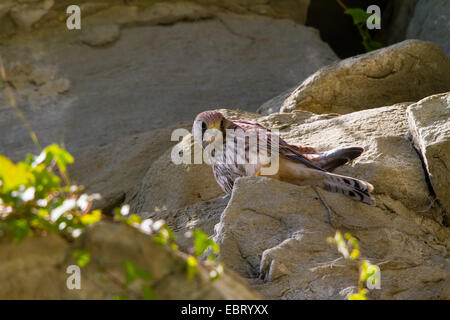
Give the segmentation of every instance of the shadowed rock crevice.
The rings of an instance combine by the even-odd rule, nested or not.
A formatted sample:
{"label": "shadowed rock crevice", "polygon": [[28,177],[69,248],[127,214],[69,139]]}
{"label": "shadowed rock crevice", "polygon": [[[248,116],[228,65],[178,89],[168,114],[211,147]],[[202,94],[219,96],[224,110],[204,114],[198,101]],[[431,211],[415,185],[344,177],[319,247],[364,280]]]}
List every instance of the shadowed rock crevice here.
{"label": "shadowed rock crevice", "polygon": [[449,101],[448,94],[442,94],[433,96],[422,100],[417,103],[410,106],[407,111],[410,130],[410,136],[415,148],[420,156],[430,189],[437,198],[437,202],[442,208],[445,222],[448,227],[450,220],[448,215],[450,211],[449,193],[450,183],[448,176],[448,165],[450,158],[449,144],[450,136],[450,127],[449,123],[450,115]]}

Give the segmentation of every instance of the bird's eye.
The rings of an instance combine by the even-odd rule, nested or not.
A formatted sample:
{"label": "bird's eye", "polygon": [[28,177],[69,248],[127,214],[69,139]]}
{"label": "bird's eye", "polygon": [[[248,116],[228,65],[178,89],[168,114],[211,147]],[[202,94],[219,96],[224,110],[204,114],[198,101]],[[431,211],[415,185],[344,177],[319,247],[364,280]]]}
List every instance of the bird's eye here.
{"label": "bird's eye", "polygon": [[203,120],[202,123],[202,137],[207,129],[207,125]]}

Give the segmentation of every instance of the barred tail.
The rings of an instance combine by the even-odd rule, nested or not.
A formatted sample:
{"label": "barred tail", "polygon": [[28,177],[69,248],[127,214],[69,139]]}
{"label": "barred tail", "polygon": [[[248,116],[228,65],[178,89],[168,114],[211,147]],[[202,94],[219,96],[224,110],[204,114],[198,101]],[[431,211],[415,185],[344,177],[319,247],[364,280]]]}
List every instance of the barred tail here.
{"label": "barred tail", "polygon": [[369,205],[375,205],[375,199],[369,194],[374,188],[370,183],[350,177],[336,174],[308,167],[301,163],[295,162],[290,159],[280,157],[280,170],[277,178],[283,181],[298,185],[307,185],[316,186],[330,192],[340,193],[354,200],[362,202]]}
{"label": "barred tail", "polygon": [[362,202],[369,205],[375,205],[375,200],[370,193],[375,188],[369,183],[364,181],[349,177],[330,173],[327,173],[324,178],[322,188],[330,192],[340,193],[354,200]]}

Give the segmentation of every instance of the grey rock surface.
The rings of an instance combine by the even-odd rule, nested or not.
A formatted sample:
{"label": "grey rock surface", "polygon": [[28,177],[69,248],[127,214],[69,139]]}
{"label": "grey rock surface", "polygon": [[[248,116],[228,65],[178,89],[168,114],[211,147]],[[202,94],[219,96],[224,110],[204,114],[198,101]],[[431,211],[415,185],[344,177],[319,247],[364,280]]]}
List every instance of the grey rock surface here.
{"label": "grey rock surface", "polygon": [[94,203],[97,208],[103,208],[106,213],[123,202],[127,194],[135,191],[137,181],[141,181],[147,171],[157,159],[177,142],[171,142],[169,138],[174,129],[181,128],[190,128],[191,124],[180,123],[160,129],[157,129],[128,137],[121,138],[116,141],[101,146],[95,145],[88,146],[80,151],[74,164],[69,167],[69,174],[73,182],[84,185],[90,193],[100,193],[102,198]]}
{"label": "grey rock surface", "polygon": [[91,46],[102,46],[110,44],[117,40],[120,36],[120,29],[119,25],[113,24],[107,24],[103,25],[97,25],[85,28],[83,31],[82,41],[87,44]]}
{"label": "grey rock surface", "polygon": [[434,191],[447,213],[447,223],[450,222],[450,178],[449,174],[450,158],[450,93],[437,95],[426,98],[408,107],[407,113],[412,136],[415,146],[421,154]]}
{"label": "grey rock surface", "polygon": [[[130,26],[121,29],[121,37],[112,44],[97,49],[81,43],[81,31],[55,31],[51,34],[38,32],[4,41],[1,46],[2,56],[9,78],[18,78],[15,93],[19,105],[35,131],[42,145],[64,141],[67,149],[76,155],[79,151],[91,145],[101,146],[121,139],[183,121],[190,121],[201,111],[219,106],[254,110],[266,100],[297,83],[319,68],[337,59],[329,47],[321,41],[317,30],[288,21],[259,16],[221,14],[218,18],[193,22],[182,22],[171,25]],[[22,123],[8,103],[8,98],[2,94],[0,98],[0,152],[17,160],[29,152],[37,152]]]}
{"label": "grey rock surface", "polygon": [[419,0],[398,0],[387,2],[386,7],[382,12],[382,27],[375,39],[386,45],[390,45],[405,40],[407,31],[411,20],[414,15],[416,5]]}
{"label": "grey rock surface", "polygon": [[450,25],[449,21],[450,17],[450,2],[445,0],[419,0],[415,8],[414,14],[409,24],[406,35],[406,38],[411,39],[419,39],[432,42],[440,46],[450,58]]}

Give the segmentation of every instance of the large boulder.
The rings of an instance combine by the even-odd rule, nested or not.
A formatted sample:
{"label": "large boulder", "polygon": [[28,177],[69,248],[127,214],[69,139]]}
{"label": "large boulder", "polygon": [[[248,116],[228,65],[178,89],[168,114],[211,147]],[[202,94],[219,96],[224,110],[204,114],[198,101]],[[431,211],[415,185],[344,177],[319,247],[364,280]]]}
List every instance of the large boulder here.
{"label": "large boulder", "polygon": [[280,99],[274,101],[275,104],[266,104],[264,109],[260,108],[259,112],[265,114],[276,111],[287,112],[300,109],[318,113],[330,113],[334,112],[343,114],[366,109],[379,107],[401,102],[416,101],[433,94],[445,92],[450,90],[450,60],[444,52],[438,46],[431,43],[415,40],[409,40],[382,49],[358,56],[349,58],[321,69],[307,79],[299,86],[280,105]]}
{"label": "large boulder", "polygon": [[[125,268],[123,262],[128,259],[138,268],[148,271],[151,276],[150,286],[156,293],[158,299],[260,299],[260,295],[256,293],[238,276],[234,272],[226,270],[223,276],[214,282],[210,281],[208,269],[201,264],[198,265],[198,274],[191,282],[187,276],[186,255],[155,243],[151,237],[123,224],[102,222],[92,226],[76,241],[71,245],[58,236],[30,237],[18,245],[4,239],[0,244],[0,252],[6,260],[0,266],[0,279],[3,283],[0,287],[0,298],[5,299],[113,299],[116,294],[127,294],[131,299],[139,297],[140,289],[133,284],[125,289]],[[76,249],[89,250],[91,262],[81,270],[80,290],[67,288],[66,282],[71,273],[66,273],[68,266],[76,264],[71,253]]]}
{"label": "large boulder", "polygon": [[270,299],[342,299],[357,290],[358,267],[343,259],[334,246],[328,245],[326,238],[334,235],[336,229],[352,233],[359,241],[363,259],[367,259],[381,268],[381,290],[370,290],[370,298],[391,299],[450,299],[449,283],[450,265],[448,257],[450,231],[431,219],[425,218],[406,208],[400,201],[394,200],[388,195],[377,195],[377,206],[368,206],[337,195],[316,190],[309,187],[300,187],[267,178],[249,177],[237,179],[231,199],[216,228],[215,240],[219,242],[221,249],[221,258],[225,264],[249,280],[253,287]]}
{"label": "large boulder", "polygon": [[426,98],[408,107],[407,113],[412,136],[415,146],[422,156],[423,161],[432,186],[440,202],[447,213],[447,223],[450,223],[450,176],[449,172],[450,156],[450,93],[437,95]]}
{"label": "large boulder", "polygon": [[213,199],[202,201],[180,208],[149,212],[138,212],[142,218],[151,218],[153,221],[164,220],[167,225],[172,229],[176,237],[177,246],[184,252],[191,252],[192,248],[192,231],[199,229],[209,235],[213,235],[215,226],[219,223],[221,215],[228,203],[230,197],[224,196]]}
{"label": "large boulder", "polygon": [[68,291],[65,285],[65,269],[58,270],[57,266],[61,265],[69,253],[70,247],[69,243],[58,236],[51,234],[45,237],[27,237],[19,244],[14,243],[11,239],[2,238],[0,242],[0,253],[3,258],[0,267],[0,280],[2,284],[0,287],[0,299],[54,299],[61,298],[62,292]]}
{"label": "large boulder", "polygon": [[352,176],[368,181],[374,185],[376,193],[388,194],[395,199],[402,201],[406,207],[416,210],[425,210],[431,203],[430,196],[421,161],[407,137],[409,129],[406,113],[408,102],[391,106],[356,112],[336,117],[330,116],[321,119],[309,113],[310,117],[303,121],[298,118],[306,112],[295,111],[294,114],[300,114],[294,117],[290,114],[275,114],[261,118],[261,122],[271,128],[279,129],[281,137],[290,143],[313,146],[320,151],[325,151],[340,147],[359,146],[365,149],[362,155],[356,159],[351,164],[338,168],[335,172],[341,174]]}

